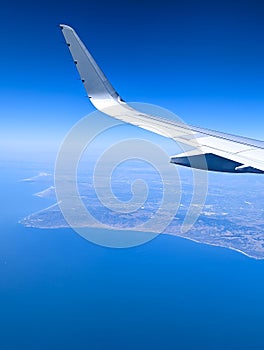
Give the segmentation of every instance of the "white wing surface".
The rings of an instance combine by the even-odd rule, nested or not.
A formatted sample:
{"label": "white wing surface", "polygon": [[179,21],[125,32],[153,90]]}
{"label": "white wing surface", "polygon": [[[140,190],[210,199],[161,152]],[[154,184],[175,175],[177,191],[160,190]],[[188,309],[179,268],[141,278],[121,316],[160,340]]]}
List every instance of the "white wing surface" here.
{"label": "white wing surface", "polygon": [[187,125],[182,123],[178,123],[162,118],[143,113],[133,108],[126,103],[114,89],[76,33],[72,28],[66,25],[60,25],[71,54],[89,98],[94,107],[106,114],[112,117],[155,133],[175,140],[178,142],[194,147],[194,150],[171,157],[171,162],[180,165],[207,170],[226,172],[243,173],[264,173],[264,142],[215,131]]}

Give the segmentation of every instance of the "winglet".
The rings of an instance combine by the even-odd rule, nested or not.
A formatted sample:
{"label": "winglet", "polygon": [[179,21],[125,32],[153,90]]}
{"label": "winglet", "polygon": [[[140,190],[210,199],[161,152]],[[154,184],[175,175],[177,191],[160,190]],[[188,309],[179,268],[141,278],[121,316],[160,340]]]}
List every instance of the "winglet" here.
{"label": "winglet", "polygon": [[101,101],[100,105],[107,103],[107,105],[118,102],[122,101],[120,97],[108,80],[76,33],[73,28],[69,26],[64,24],[59,24],[71,54],[80,76],[82,82],[86,90],[88,96],[97,109],[98,107],[98,102]]}

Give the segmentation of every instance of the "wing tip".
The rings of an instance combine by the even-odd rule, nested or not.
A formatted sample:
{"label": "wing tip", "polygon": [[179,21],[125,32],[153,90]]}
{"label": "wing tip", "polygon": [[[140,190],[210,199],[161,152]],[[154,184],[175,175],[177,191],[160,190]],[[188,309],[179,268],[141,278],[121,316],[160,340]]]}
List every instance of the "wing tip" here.
{"label": "wing tip", "polygon": [[59,24],[59,26],[62,30],[67,29],[73,31],[74,31],[74,29],[68,25],[64,24]]}

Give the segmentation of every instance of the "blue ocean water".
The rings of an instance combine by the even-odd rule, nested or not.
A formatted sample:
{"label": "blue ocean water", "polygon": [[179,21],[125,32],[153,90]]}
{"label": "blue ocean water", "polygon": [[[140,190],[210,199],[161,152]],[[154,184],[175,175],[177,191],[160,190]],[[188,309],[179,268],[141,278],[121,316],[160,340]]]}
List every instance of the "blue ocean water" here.
{"label": "blue ocean water", "polygon": [[48,200],[32,197],[32,193],[43,190],[38,183],[17,182],[22,178],[30,177],[38,171],[38,165],[4,162],[1,167],[1,182],[0,281],[0,350],[27,349],[130,349],[262,349],[264,345],[262,333],[264,309],[264,261],[258,261],[231,250],[199,244],[176,237],[161,235],[145,245],[128,249],[112,249],[100,247],[86,241],[69,229],[46,230],[26,228],[18,223],[19,219],[48,205]]}

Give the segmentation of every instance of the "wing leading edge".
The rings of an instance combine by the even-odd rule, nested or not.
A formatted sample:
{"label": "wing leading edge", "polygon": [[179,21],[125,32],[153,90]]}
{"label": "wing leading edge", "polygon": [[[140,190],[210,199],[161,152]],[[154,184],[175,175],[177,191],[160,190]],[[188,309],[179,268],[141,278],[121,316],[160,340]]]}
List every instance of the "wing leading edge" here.
{"label": "wing leading edge", "polygon": [[175,164],[201,169],[214,171],[240,173],[264,173],[264,142],[215,131],[187,125],[183,123],[178,123],[141,112],[133,108],[126,103],[115,90],[97,64],[74,30],[67,25],[61,24],[61,29],[85,89],[91,102],[96,109],[112,117],[155,133],[175,140],[183,144],[193,147],[194,150],[171,157],[171,162]]}

